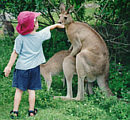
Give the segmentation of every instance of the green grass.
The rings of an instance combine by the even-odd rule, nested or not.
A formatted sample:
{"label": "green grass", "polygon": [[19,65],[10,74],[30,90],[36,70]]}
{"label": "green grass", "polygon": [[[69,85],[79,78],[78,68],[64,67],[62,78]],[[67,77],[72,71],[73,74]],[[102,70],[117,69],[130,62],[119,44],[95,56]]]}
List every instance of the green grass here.
{"label": "green grass", "polygon": [[[28,117],[28,93],[26,92],[23,93],[22,99],[19,110],[19,120],[111,120],[128,120],[128,103],[123,101],[124,100],[118,100],[115,96],[113,97],[107,97],[103,94],[101,94],[100,90],[96,87],[94,87],[94,95],[89,96],[85,95],[85,97],[83,101],[63,101],[59,99],[54,100],[52,96],[61,95],[66,95],[66,87],[64,88],[63,89],[61,79],[63,76],[63,74],[60,74],[60,75],[53,77],[53,81],[51,90],[47,93],[44,80],[42,77],[42,87],[43,89],[36,92],[36,109],[37,107],[39,111],[38,114],[34,117]],[[13,102],[15,90],[15,88],[12,88],[12,79],[14,67],[13,67],[12,71],[9,77],[7,78],[0,75],[0,120],[8,120],[10,119],[9,112],[12,110],[13,106]],[[2,37],[0,37],[0,72],[1,74],[4,69],[4,68],[8,62],[11,53],[13,48],[13,44],[11,39]],[[73,77],[76,79],[73,81],[74,95],[75,96],[76,96],[76,92],[77,86],[76,77]]]}

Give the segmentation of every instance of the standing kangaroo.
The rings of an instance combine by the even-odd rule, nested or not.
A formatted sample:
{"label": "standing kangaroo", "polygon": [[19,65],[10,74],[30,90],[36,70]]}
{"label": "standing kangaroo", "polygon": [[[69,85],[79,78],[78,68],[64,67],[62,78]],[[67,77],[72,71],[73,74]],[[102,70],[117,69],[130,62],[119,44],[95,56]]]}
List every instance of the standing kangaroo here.
{"label": "standing kangaroo", "polygon": [[[70,9],[69,8],[66,12],[64,4],[61,4],[60,7],[61,12],[59,22],[58,20],[59,23],[64,24],[66,31],[67,36],[71,43],[73,48],[72,51],[68,57],[71,56],[75,56],[76,58],[76,70],[78,77],[78,90],[76,98],[72,98],[72,79],[70,79],[66,78],[67,82],[67,96],[56,96],[63,99],[67,99],[82,100],[84,97],[84,80],[86,77],[88,82],[93,82],[96,80],[101,90],[106,92],[108,96],[113,95],[109,87],[108,88],[108,83],[107,78],[108,80],[109,66],[109,53],[106,45],[104,41],[100,35],[93,29],[88,25],[84,23],[80,22],[76,22],[74,21],[69,13]],[[68,62],[67,59],[66,62],[63,62],[63,68],[65,76],[66,77],[65,71],[67,71],[67,65],[65,65],[65,63],[70,62],[68,58]]]}

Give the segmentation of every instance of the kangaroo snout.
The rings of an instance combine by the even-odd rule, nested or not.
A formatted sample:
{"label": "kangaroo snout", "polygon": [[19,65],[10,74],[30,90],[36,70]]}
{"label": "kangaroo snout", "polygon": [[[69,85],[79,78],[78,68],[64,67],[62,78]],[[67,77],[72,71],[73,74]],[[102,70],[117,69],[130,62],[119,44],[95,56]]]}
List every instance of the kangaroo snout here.
{"label": "kangaroo snout", "polygon": [[62,24],[62,22],[60,21],[57,22],[60,24]]}

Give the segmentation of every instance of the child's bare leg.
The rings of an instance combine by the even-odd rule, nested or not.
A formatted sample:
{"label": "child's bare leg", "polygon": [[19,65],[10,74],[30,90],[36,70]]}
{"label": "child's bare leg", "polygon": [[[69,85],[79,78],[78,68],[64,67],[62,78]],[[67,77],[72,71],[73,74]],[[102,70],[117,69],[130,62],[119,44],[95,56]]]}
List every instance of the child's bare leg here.
{"label": "child's bare leg", "polygon": [[[35,90],[28,90],[29,96],[29,111],[34,111],[35,101]],[[34,116],[34,114],[32,113],[30,113],[30,116]]]}
{"label": "child's bare leg", "polygon": [[21,98],[23,91],[18,88],[16,88],[14,100],[14,106],[13,111],[18,111],[21,99]]}

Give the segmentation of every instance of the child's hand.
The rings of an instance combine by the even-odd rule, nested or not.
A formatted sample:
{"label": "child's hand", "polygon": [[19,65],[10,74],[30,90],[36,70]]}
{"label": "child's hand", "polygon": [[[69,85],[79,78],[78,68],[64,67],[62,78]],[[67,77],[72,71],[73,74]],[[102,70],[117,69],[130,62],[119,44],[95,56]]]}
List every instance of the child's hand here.
{"label": "child's hand", "polygon": [[60,24],[56,24],[57,26],[57,28],[64,28],[64,25]]}
{"label": "child's hand", "polygon": [[11,67],[7,66],[6,66],[4,70],[5,74],[5,77],[8,77],[11,71]]}
{"label": "child's hand", "polygon": [[64,28],[64,25],[60,24],[55,24],[50,26],[50,30],[52,30],[56,28]]}

